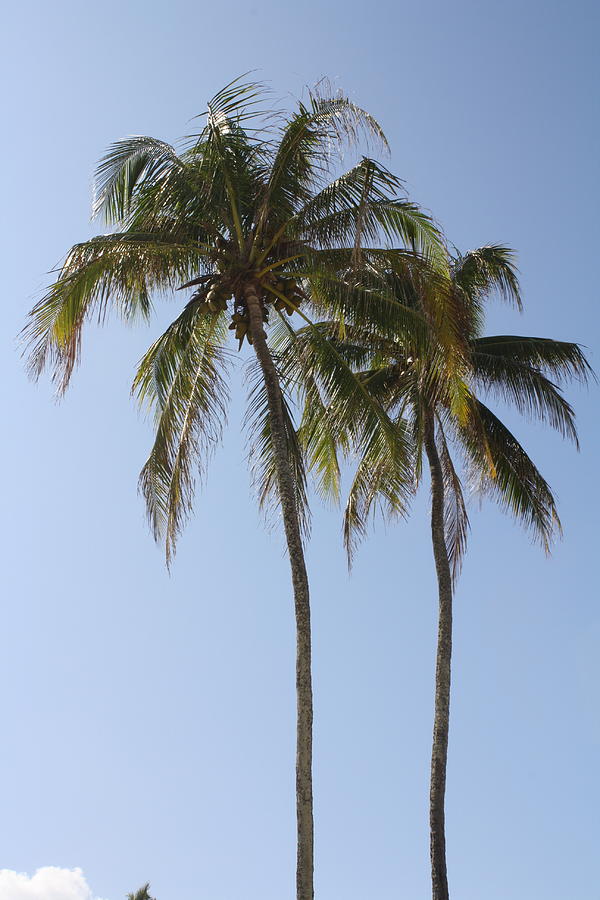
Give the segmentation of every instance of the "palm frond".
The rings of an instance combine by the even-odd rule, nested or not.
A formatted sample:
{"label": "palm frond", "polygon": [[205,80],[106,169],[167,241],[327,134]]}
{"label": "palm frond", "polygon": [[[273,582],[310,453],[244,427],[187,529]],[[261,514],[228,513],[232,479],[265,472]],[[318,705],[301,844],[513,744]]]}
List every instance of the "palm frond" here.
{"label": "palm frond", "polygon": [[[271,420],[265,383],[260,365],[256,362],[250,366],[250,387],[247,410],[245,418],[245,426],[249,434],[249,456],[254,484],[258,493],[259,507],[266,513],[279,507],[280,500],[276,461],[272,437]],[[287,457],[292,474],[295,492],[295,501],[302,537],[307,538],[310,531],[310,514],[307,493],[307,482],[303,448],[297,434],[293,417],[285,395],[289,393],[289,387],[282,372],[278,371],[279,380],[282,387],[282,407],[284,420]]]}
{"label": "palm frond", "polygon": [[313,431],[322,420],[327,426],[327,440],[344,449],[356,448],[361,455],[367,454],[369,461],[361,470],[356,489],[355,513],[347,519],[357,525],[349,526],[347,547],[351,553],[352,540],[349,532],[361,533],[359,519],[362,514],[366,515],[372,501],[371,490],[366,488],[369,468],[373,469],[373,477],[383,489],[385,482],[383,473],[388,471],[390,479],[390,487],[386,495],[390,508],[400,509],[407,504],[414,488],[414,481],[412,472],[413,448],[408,431],[400,420],[393,420],[369,388],[359,373],[354,372],[332,340],[328,339],[322,328],[310,325],[297,333],[296,353],[302,357],[302,368],[318,383],[321,399],[321,406],[326,412],[326,419],[319,408],[307,412]]}
{"label": "palm frond", "polygon": [[98,237],[74,246],[68,254],[57,279],[48,292],[32,309],[22,335],[28,357],[28,372],[36,379],[49,364],[53,370],[53,377],[60,393],[64,392],[80,355],[82,327],[85,321],[95,314],[101,322],[112,305],[127,320],[139,315],[147,319],[151,310],[151,295],[153,291],[174,290],[179,283],[203,266],[202,248],[197,245],[184,245],[164,240],[157,236],[123,232]]}
{"label": "palm frond", "polygon": [[495,291],[504,300],[521,309],[522,301],[514,250],[500,245],[486,245],[459,256],[453,260],[452,272],[454,282],[473,300],[481,298]]}
{"label": "palm frond", "polygon": [[463,558],[466,550],[469,525],[469,520],[460,479],[453,462],[444,431],[442,421],[438,417],[437,424],[436,437],[442,471],[444,490],[444,535],[453,579],[455,582],[460,573]]}
{"label": "palm frond", "polygon": [[402,182],[387,169],[375,161],[363,156],[357,164],[305,200],[297,210],[296,217],[298,231],[302,233],[307,232],[315,223],[342,211],[355,209],[360,202],[367,188],[366,196],[371,202],[386,201],[397,196],[403,189]]}
{"label": "palm frond", "polygon": [[[564,397],[557,385],[551,381],[535,366],[515,359],[508,346],[493,344],[493,338],[475,342],[472,358],[474,376],[477,382],[489,392],[514,405],[520,413],[530,418],[536,418],[547,423],[564,437],[571,439],[578,447],[578,441],[574,410]],[[582,362],[577,353],[566,358],[563,353],[555,368],[559,371],[573,371],[573,366],[580,372]]]}
{"label": "palm frond", "polygon": [[388,147],[384,133],[377,121],[364,110],[340,93],[334,96],[325,96],[319,91],[311,91],[307,105],[300,102],[297,109],[282,126],[278,149],[274,157],[265,200],[273,205],[285,198],[292,201],[294,208],[306,195],[306,191],[328,172],[335,153],[345,144],[352,145],[373,139],[387,151]]}
{"label": "palm frond", "polygon": [[243,252],[248,233],[254,221],[258,197],[263,191],[268,169],[268,142],[260,139],[260,128],[252,128],[250,122],[256,120],[257,126],[268,121],[263,105],[268,92],[264,86],[256,82],[246,82],[242,75],[216,94],[207,104],[206,123],[195,143],[186,154],[185,158],[194,164],[202,183],[203,203],[209,209],[218,209],[222,215],[228,206],[228,229],[235,238],[239,249]]}
{"label": "palm frond", "polygon": [[403,193],[401,181],[385,168],[370,158],[364,157],[357,165],[328,185],[306,202],[290,226],[298,236],[317,246],[331,248],[348,243],[356,249],[357,239],[360,246],[379,243],[382,239],[392,242],[398,240],[411,249],[436,258],[445,254],[442,238],[438,228],[428,214],[398,194]]}
{"label": "palm frond", "polygon": [[302,417],[297,434],[307,460],[308,467],[315,478],[318,491],[323,499],[339,501],[340,483],[340,466],[337,447],[344,448],[344,438],[333,422],[330,410],[323,397],[321,389],[310,365],[305,358],[302,342],[298,341],[296,332],[282,315],[270,331],[270,341],[275,350],[283,376],[299,396],[303,409]]}
{"label": "palm frond", "polygon": [[226,416],[229,393],[223,374],[227,367],[228,356],[223,346],[227,335],[227,323],[223,315],[209,316],[202,313],[198,304],[192,303],[151,347],[139,364],[132,390],[141,404],[154,410],[156,422],[156,437],[148,459],[140,474],[140,487],[146,501],[148,516],[155,539],[165,539],[167,562],[171,561],[178,537],[191,511],[197,475],[202,476],[210,456],[220,440]]}
{"label": "palm frond", "polygon": [[133,201],[136,190],[143,183],[146,189],[150,186],[163,192],[175,183],[177,192],[181,193],[185,184],[184,165],[172,146],[165,142],[148,136],[133,136],[113,144],[97,166],[94,187],[93,216],[102,215],[108,224],[125,221],[137,205]]}
{"label": "palm frond", "polygon": [[314,314],[329,316],[341,331],[352,326],[361,327],[389,340],[404,340],[406,346],[412,346],[417,351],[424,352],[430,337],[427,324],[420,310],[412,308],[398,301],[377,271],[350,274],[333,272],[327,260],[321,265],[318,255],[309,259],[309,264],[305,270],[296,274],[304,280]]}
{"label": "palm frond", "polygon": [[244,222],[244,206],[252,207],[252,192],[248,195],[248,190],[252,182],[251,173],[248,163],[253,154],[253,149],[245,132],[237,124],[232,122],[219,113],[215,113],[210,107],[206,129],[208,137],[201,148],[201,161],[200,168],[206,184],[209,204],[223,211],[226,202],[229,208],[230,217],[228,224],[230,233],[235,236],[239,250],[243,253],[245,245]]}
{"label": "palm frond", "polygon": [[[240,124],[246,120],[255,118],[262,113],[265,100],[270,92],[265,85],[260,82],[245,80],[251,72],[247,72],[234,79],[215,94],[208,103],[206,112],[200,114],[195,118],[208,118],[227,120]],[[202,133],[189,136],[199,141],[207,136],[206,126]]]}
{"label": "palm frond", "polygon": [[365,537],[370,517],[380,508],[385,518],[406,517],[415,489],[415,482],[413,474],[412,446],[407,425],[402,419],[397,419],[393,425],[403,446],[402,459],[390,452],[389,442],[384,432],[378,428],[364,435],[360,447],[360,457],[350,489],[343,519],[343,536],[349,567],[361,541]]}
{"label": "palm frond", "polygon": [[515,363],[533,367],[556,379],[560,382],[575,380],[586,383],[595,376],[580,344],[560,341],[552,339],[514,335],[496,335],[477,339],[472,342],[473,352],[480,354],[507,359]]}
{"label": "palm frond", "polygon": [[468,427],[456,427],[456,434],[465,452],[467,462],[471,469],[474,486],[497,501],[503,509],[515,516],[544,548],[547,553],[555,536],[562,532],[554,498],[549,486],[517,439],[483,403],[474,400],[476,416],[484,431],[488,448],[493,461],[495,477],[490,477],[488,466],[479,436]]}

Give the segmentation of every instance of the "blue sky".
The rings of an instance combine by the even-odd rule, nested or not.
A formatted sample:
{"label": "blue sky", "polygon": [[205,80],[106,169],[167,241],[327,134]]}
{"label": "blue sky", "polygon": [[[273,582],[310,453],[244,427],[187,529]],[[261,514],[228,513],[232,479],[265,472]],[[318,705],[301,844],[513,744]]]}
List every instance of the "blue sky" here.
{"label": "blue sky", "polygon": [[[71,244],[93,233],[89,221],[91,174],[110,141],[137,132],[176,141],[215,91],[243,71],[257,68],[278,94],[294,96],[325,74],[380,120],[392,145],[391,168],[406,181],[411,198],[431,210],[461,250],[496,240],[518,249],[526,313],[493,306],[488,330],[582,341],[597,369],[599,320],[594,269],[598,236],[597,13],[591,3],[401,3],[207,4],[178,1],[152,8],[142,2],[57,3],[24,2],[5,11],[2,68],[6,133],[2,144],[4,295],[0,373],[4,390],[2,545],[5,551],[0,697],[3,713],[0,746],[0,867],[32,875],[39,867],[81,868],[94,896],[115,900],[149,880],[157,900],[278,900],[293,896],[294,838],[293,773],[294,735],[293,624],[288,572],[280,533],[265,530],[256,513],[245,462],[242,375],[236,375],[230,425],[169,577],[147,530],[136,482],[151,436],[128,396],[134,363],[178,306],[165,303],[151,327],[89,329],[82,366],[65,401],[56,406],[47,383],[34,387],[25,378],[14,338],[52,268]],[[571,388],[583,446],[579,455],[552,433],[506,415],[558,494],[566,537],[548,560],[511,521],[489,506],[473,507],[470,548],[456,597],[455,656],[447,813],[449,874],[453,895],[464,900],[556,900],[589,895],[598,840],[598,649],[600,622],[597,601],[597,389]],[[341,548],[339,512],[315,507],[314,532],[308,555],[314,609],[316,884],[318,898],[418,898],[428,896],[427,776],[432,714],[436,599],[424,490],[408,524],[376,529],[348,577]]]}

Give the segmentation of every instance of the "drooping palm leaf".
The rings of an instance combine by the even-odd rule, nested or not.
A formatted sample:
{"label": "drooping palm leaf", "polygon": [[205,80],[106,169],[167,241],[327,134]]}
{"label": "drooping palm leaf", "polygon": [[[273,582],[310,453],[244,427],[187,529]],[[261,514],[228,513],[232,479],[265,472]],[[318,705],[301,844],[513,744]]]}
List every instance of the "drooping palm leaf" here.
{"label": "drooping palm leaf", "polygon": [[97,167],[94,190],[93,216],[102,215],[108,224],[126,221],[137,205],[134,201],[134,194],[142,183],[147,190],[150,184],[157,190],[175,192],[179,199],[182,192],[191,194],[191,185],[187,182],[184,164],[170,144],[148,136],[134,136],[114,143]]}
{"label": "drooping palm leaf", "polygon": [[23,336],[29,355],[29,370],[34,379],[38,377],[47,365],[51,366],[60,393],[64,392],[80,355],[82,327],[85,321],[95,315],[102,321],[109,308],[114,307],[123,317],[130,319],[138,314],[147,319],[151,310],[151,292],[174,290],[179,282],[203,266],[202,247],[192,244],[180,244],[158,236],[123,232],[116,234],[99,236],[72,248],[60,270],[58,278],[49,291],[33,308]]}
{"label": "drooping palm leaf", "polygon": [[474,400],[477,416],[482,425],[495,470],[495,478],[481,477],[486,469],[486,461],[483,456],[480,441],[469,427],[457,428],[456,433],[470,463],[474,486],[497,501],[503,509],[509,512],[526,527],[548,553],[555,536],[562,532],[554,498],[549,486],[517,439],[501,421],[480,401]]}
{"label": "drooping palm leaf", "polygon": [[[255,362],[250,369],[250,388],[245,419],[245,426],[249,434],[249,454],[254,483],[258,493],[259,506],[267,515],[279,507],[280,502],[276,460],[272,437],[271,421],[266,390],[260,367]],[[290,393],[284,374],[279,372],[281,383],[283,388],[282,399],[287,457],[294,477],[295,502],[300,521],[302,534],[306,539],[310,530],[310,513],[308,504],[306,472],[302,445],[298,438],[296,426],[285,395]]]}
{"label": "drooping palm leaf", "polygon": [[227,364],[227,352],[223,349],[228,331],[224,316],[207,316],[200,311],[198,305],[191,304],[151,347],[140,362],[133,386],[133,391],[141,404],[154,410],[156,422],[156,437],[148,459],[140,474],[140,487],[145,498],[151,526],[156,539],[164,538],[168,562],[174,551],[176,541],[191,511],[197,474],[201,476],[221,437],[226,415],[229,393],[223,374]]}
{"label": "drooping palm leaf", "polygon": [[380,508],[385,518],[406,517],[415,490],[414,461],[408,427],[402,419],[396,419],[393,424],[403,442],[403,465],[399,466],[397,460],[390,452],[389,443],[381,429],[363,435],[361,444],[363,448],[348,495],[343,521],[343,537],[349,566],[361,541],[365,537],[370,517]]}
{"label": "drooping palm leaf", "polygon": [[461,480],[456,470],[446,438],[442,422],[438,417],[436,438],[443,475],[444,489],[444,534],[453,580],[455,581],[460,573],[463,558],[466,550],[469,525],[469,519],[465,502]]}
{"label": "drooping palm leaf", "polygon": [[[506,352],[488,352],[495,349],[498,351],[499,345],[488,339],[487,345],[480,342],[474,342],[473,362],[474,378],[483,388],[515,406],[520,413],[530,418],[537,418],[547,423],[563,436],[578,444],[574,410],[564,397],[556,385],[552,382],[536,367],[513,358],[510,352],[510,347],[502,346]],[[564,372],[566,366],[572,369],[572,359],[567,362],[562,359],[559,365]]]}
{"label": "drooping palm leaf", "polygon": [[518,363],[536,368],[561,382],[575,379],[585,383],[595,376],[579,344],[544,338],[515,335],[495,335],[488,337],[481,337],[472,341],[473,350],[478,354],[508,359],[514,363]]}

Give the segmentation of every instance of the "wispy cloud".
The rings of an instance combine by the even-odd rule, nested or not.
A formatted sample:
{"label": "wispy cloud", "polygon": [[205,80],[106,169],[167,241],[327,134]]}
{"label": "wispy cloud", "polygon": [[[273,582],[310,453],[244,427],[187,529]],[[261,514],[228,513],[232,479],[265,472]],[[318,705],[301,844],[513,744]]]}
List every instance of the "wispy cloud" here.
{"label": "wispy cloud", "polygon": [[0,869],[0,900],[96,900],[80,868],[68,869],[50,866],[38,869],[32,876],[7,869]]}

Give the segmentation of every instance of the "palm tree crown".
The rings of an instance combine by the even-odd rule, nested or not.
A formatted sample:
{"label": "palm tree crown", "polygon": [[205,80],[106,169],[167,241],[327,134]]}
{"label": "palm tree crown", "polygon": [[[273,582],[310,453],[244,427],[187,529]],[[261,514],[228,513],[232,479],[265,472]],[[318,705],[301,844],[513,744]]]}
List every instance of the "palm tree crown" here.
{"label": "palm tree crown", "polygon": [[[138,399],[156,411],[156,440],[141,479],[155,536],[164,535],[169,556],[191,506],[195,469],[221,434],[228,398],[225,372],[230,357],[225,343],[229,326],[241,347],[244,338],[252,342],[245,290],[254,285],[265,323],[273,314],[292,313],[309,297],[323,308],[359,318],[357,282],[347,280],[360,254],[365,252],[373,269],[378,257],[388,263],[394,252],[365,246],[383,234],[414,249],[433,250],[441,243],[431,219],[401,195],[401,182],[373,159],[363,158],[349,171],[328,182],[336,162],[336,147],[365,135],[386,144],[378,123],[343,96],[325,97],[315,92],[288,117],[264,112],[261,86],[234,82],[209,101],[205,126],[182,153],[155,137],[133,137],[115,143],[98,166],[93,210],[116,230],[72,247],[53,286],[32,311],[25,333],[29,348],[29,370],[35,378],[48,366],[62,394],[80,357],[83,323],[95,316],[101,321],[112,305],[126,319],[151,316],[153,295],[184,289],[192,291],[179,315],[141,360],[133,385]],[[254,417],[259,430],[265,423]]]}
{"label": "palm tree crown", "polygon": [[[369,516],[382,502],[388,515],[404,515],[421,477],[426,414],[432,414],[444,472],[444,490],[452,505],[447,511],[445,536],[456,576],[464,550],[468,523],[463,493],[464,475],[471,489],[487,493],[522,522],[547,551],[560,526],[555,502],[549,487],[517,439],[479,397],[491,396],[513,405],[520,413],[546,423],[578,446],[574,411],[559,387],[570,379],[586,380],[592,372],[579,344],[519,335],[483,336],[485,302],[493,293],[522,309],[521,295],[512,251],[503,246],[489,245],[448,259],[445,279],[420,258],[416,277],[398,279],[397,275],[386,275],[398,301],[419,314],[428,329],[427,341],[417,343],[405,327],[392,336],[371,320],[343,326],[331,319],[303,329],[286,342],[285,352],[295,366],[299,357],[321,387],[321,411],[327,409],[323,432],[338,424],[341,446],[359,455],[345,513],[343,534],[350,559],[366,530]],[[371,397],[376,398],[404,437],[411,466],[400,471],[381,445],[355,447],[348,434],[349,425],[342,392],[331,386],[330,372],[322,370],[323,344],[325,339],[358,375]],[[460,342],[452,346],[449,366],[448,353],[423,302],[423,279],[442,289],[459,323]],[[321,462],[327,470],[321,473],[324,483],[336,482],[340,466],[335,455]],[[306,402],[300,435],[314,432],[315,404]],[[452,443],[459,449],[463,478],[449,453]]]}

